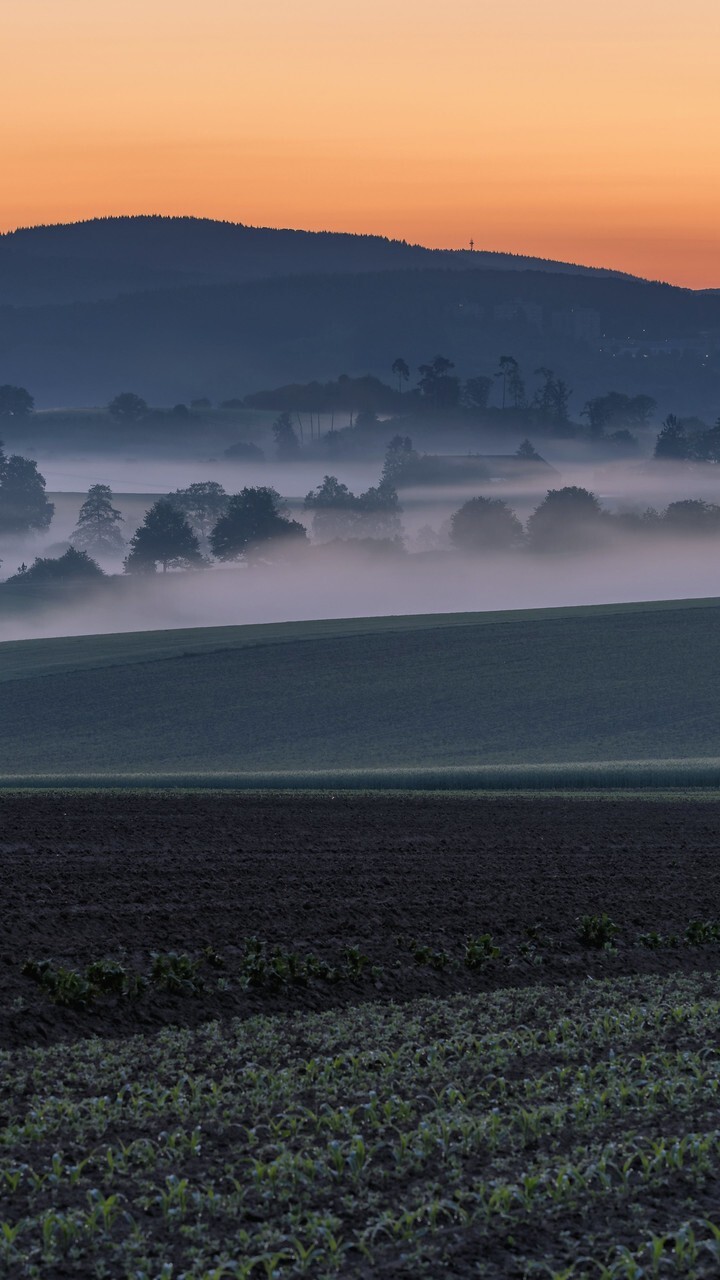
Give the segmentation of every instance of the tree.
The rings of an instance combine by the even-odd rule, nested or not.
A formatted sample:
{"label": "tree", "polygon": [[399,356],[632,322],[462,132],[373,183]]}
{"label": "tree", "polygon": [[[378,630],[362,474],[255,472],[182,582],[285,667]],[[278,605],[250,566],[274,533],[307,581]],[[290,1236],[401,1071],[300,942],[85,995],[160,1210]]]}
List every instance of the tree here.
{"label": "tree", "polygon": [[400,518],[402,510],[396,490],[388,481],[381,480],[380,484],[358,495],[359,527],[360,536],[375,539],[390,539],[399,542],[402,536],[402,527]]}
{"label": "tree", "polygon": [[674,502],[669,505],[662,517],[662,528],[668,532],[691,536],[716,535],[720,532],[720,506],[700,500],[687,499]]}
{"label": "tree", "polygon": [[520,368],[517,360],[513,356],[502,355],[499,360],[498,370],[496,372],[495,377],[502,380],[502,408],[505,409],[508,398],[512,403],[513,407],[517,409],[525,406],[525,385],[520,373]]}
{"label": "tree", "polygon": [[533,398],[533,406],[547,422],[559,424],[567,424],[569,416],[569,402],[570,390],[565,381],[556,377],[553,370],[543,366],[535,370],[535,373],[543,379],[542,385]]}
{"label": "tree", "polygon": [[502,499],[482,497],[476,497],[464,503],[451,517],[450,541],[460,549],[466,551],[505,551],[520,546],[524,539],[522,524],[510,507]]}
{"label": "tree", "polygon": [[591,435],[602,436],[609,427],[623,428],[628,427],[642,428],[647,426],[651,414],[656,407],[656,402],[651,396],[639,395],[632,397],[614,391],[601,396],[588,399],[580,415],[588,418]]}
{"label": "tree", "polygon": [[130,542],[130,551],[124,562],[125,573],[155,573],[157,564],[161,564],[163,573],[173,567],[189,568],[202,565],[204,561],[200,551],[198,539],[184,515],[166,498],[158,500],[147,512],[142,525],[136,531]]}
{"label": "tree", "polygon": [[451,375],[450,371],[455,367],[453,362],[441,355],[436,355],[430,363],[419,366],[420,379],[419,384],[423,400],[433,409],[437,410],[455,407],[459,400],[460,383],[458,378]]}
{"label": "tree", "polygon": [[275,442],[276,456],[279,461],[296,461],[300,454],[300,444],[289,412],[283,412],[274,423],[272,428]]}
{"label": "tree", "polygon": [[17,573],[7,580],[10,582],[49,583],[78,583],[95,581],[105,576],[99,565],[84,551],[71,547],[62,556],[55,558],[36,558],[31,567],[21,566]]}
{"label": "tree", "polygon": [[688,460],[691,456],[692,450],[686,435],[684,425],[676,416],[671,414],[666,417],[657,438],[654,451],[654,458],[662,460]]}
{"label": "tree", "polygon": [[199,539],[201,546],[207,546],[210,534],[220,517],[227,510],[228,496],[224,488],[220,483],[212,481],[195,482],[185,489],[179,489],[168,495],[168,499],[178,511],[182,512]]}
{"label": "tree", "polygon": [[402,384],[409,380],[410,372],[410,368],[403,358],[398,357],[392,364],[392,372],[396,375],[398,384],[398,392],[402,394]]}
{"label": "tree", "polygon": [[148,410],[148,406],[145,400],[137,394],[128,391],[120,393],[113,398],[108,405],[108,411],[111,417],[122,422],[137,422],[145,416]]}
{"label": "tree", "polygon": [[307,494],[304,503],[304,509],[313,512],[313,535],[317,540],[322,541],[352,536],[357,522],[357,497],[333,475],[326,475],[321,485]]}
{"label": "tree", "polygon": [[406,478],[408,478],[419,460],[419,455],[415,450],[410,436],[395,435],[390,441],[387,447],[384,460],[381,483],[390,485],[395,488]]}
{"label": "tree", "polygon": [[529,439],[525,438],[521,443],[516,451],[516,457],[530,461],[544,461]]}
{"label": "tree", "polygon": [[34,410],[34,399],[25,388],[6,384],[0,387],[0,418],[26,417]]}
{"label": "tree", "polygon": [[36,462],[15,454],[6,459],[0,444],[0,533],[22,534],[31,531],[41,531],[49,527],[55,509],[53,504],[46,498],[44,477],[38,472]]}
{"label": "tree", "polygon": [[558,490],[550,490],[543,501],[528,519],[527,531],[531,546],[539,550],[564,550],[583,549],[593,544],[607,525],[608,517],[603,511],[596,496],[592,492],[577,486],[568,486]]}
{"label": "tree", "polygon": [[112,506],[112,493],[109,485],[97,484],[90,487],[86,500],[81,507],[76,527],[70,539],[74,548],[86,552],[93,552],[97,555],[110,556],[119,554],[125,548],[125,541],[118,526],[123,520],[121,512]]}
{"label": "tree", "polygon": [[492,378],[485,376],[477,376],[467,380],[464,385],[462,396],[465,407],[477,410],[486,410],[490,393],[493,383]]}
{"label": "tree", "polygon": [[307,540],[306,528],[300,523],[287,518],[283,513],[286,509],[279,494],[274,489],[267,487],[246,488],[229,498],[226,512],[218,521],[210,536],[210,543],[213,554],[222,561],[234,560],[244,557],[249,558],[262,553],[267,555],[273,543],[298,544]]}

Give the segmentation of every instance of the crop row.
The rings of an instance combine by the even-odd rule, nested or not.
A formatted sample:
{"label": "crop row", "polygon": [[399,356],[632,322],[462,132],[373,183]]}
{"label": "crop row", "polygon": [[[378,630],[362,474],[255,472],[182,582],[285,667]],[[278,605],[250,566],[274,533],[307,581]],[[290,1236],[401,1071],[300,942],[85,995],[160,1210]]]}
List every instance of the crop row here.
{"label": "crop row", "polygon": [[712,1188],[720,1172],[720,1050],[715,1043],[720,1007],[711,978],[588,981],[572,992],[549,988],[420,1001],[406,1006],[366,1005],[342,1012],[259,1018],[114,1042],[101,1040],[0,1054],[1,1106],[7,1121],[0,1138],[0,1264],[22,1280],[62,1268],[68,1274],[203,1278],[386,1273],[401,1276],[438,1275],[471,1241],[479,1275],[498,1275],[511,1257],[529,1275],[613,1278],[717,1275],[719,1238]]}
{"label": "crop row", "polygon": [[[223,993],[237,986],[238,990],[275,991],[288,986],[306,986],[314,982],[335,984],[368,976],[376,980],[383,974],[383,966],[372,961],[357,945],[346,946],[332,963],[311,953],[300,954],[252,937],[246,940],[241,951],[230,960],[209,944],[197,957],[181,952],[152,953],[148,973],[136,973],[116,958],[102,957],[80,970],[45,959],[25,961],[21,971],[59,1006],[82,1008],[105,996],[137,999],[153,987],[186,996],[201,996],[208,986],[208,970],[222,970],[211,985]],[[556,945],[539,925],[526,928],[524,939],[512,949],[498,944],[489,932],[466,938],[459,953],[399,935],[396,946],[416,964],[440,971],[456,969],[479,970],[493,962],[542,964],[544,958]],[[653,950],[686,946],[704,946],[720,942],[720,921],[692,920],[681,935],[649,931],[637,935],[635,945]],[[586,950],[615,951],[619,927],[607,913],[582,916],[577,922],[575,936],[578,945]]]}

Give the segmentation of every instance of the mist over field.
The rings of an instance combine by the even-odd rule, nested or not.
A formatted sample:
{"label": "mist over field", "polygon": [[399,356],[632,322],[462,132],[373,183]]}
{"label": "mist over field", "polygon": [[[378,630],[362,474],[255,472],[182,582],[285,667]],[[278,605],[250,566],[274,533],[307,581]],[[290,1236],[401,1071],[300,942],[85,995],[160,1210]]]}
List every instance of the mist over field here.
{"label": "mist over field", "polygon": [[343,460],[331,466],[312,461],[252,463],[155,456],[119,458],[101,454],[78,457],[37,457],[56,511],[44,535],[4,540],[0,581],[36,556],[61,554],[74,528],[85,493],[91,484],[109,484],[123,518],[122,533],[127,542],[156,498],[202,480],[218,480],[230,494],[246,486],[269,485],[281,492],[291,516],[305,525],[311,540],[306,547],[267,563],[227,565],[216,562],[203,569],[136,576],[123,574],[121,557],[97,558],[109,577],[66,600],[62,592],[7,591],[8,599],[0,598],[0,640],[38,637],[348,617],[530,609],[581,604],[709,597],[718,594],[718,537],[673,536],[624,526],[623,520],[636,521],[648,507],[663,511],[671,502],[687,498],[713,503],[720,495],[720,479],[712,467],[692,472],[680,465],[651,466],[646,460],[593,465],[562,457],[573,451],[561,440],[544,450],[556,469],[553,486],[583,486],[596,494],[604,511],[613,517],[598,544],[585,550],[570,543],[561,553],[531,550],[464,552],[450,543],[450,521],[462,504],[479,495],[503,499],[524,524],[547,493],[538,483],[420,485],[400,491],[402,544],[397,550],[313,540],[312,513],[303,509],[303,499],[329,469],[356,492],[378,482],[377,460]]}
{"label": "mist over field", "polygon": [[542,556],[527,552],[474,557],[446,551],[380,559],[358,553],[324,549],[297,562],[180,572],[144,579],[122,577],[65,602],[55,595],[26,601],[18,612],[16,599],[0,609],[0,640],[53,636],[333,618],[528,609],[613,602],[703,598],[719,594],[718,546],[706,539],[663,540],[662,557],[654,543],[618,544],[609,550],[582,555]]}

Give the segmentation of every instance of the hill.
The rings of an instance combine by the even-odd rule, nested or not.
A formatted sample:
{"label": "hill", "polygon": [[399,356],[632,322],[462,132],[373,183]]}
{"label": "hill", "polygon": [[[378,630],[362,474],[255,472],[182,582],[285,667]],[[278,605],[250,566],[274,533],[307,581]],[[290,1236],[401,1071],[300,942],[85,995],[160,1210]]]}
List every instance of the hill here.
{"label": "hill", "polygon": [[[445,269],[433,269],[309,275],[130,292],[111,299],[53,305],[0,308],[0,350],[3,354],[3,380],[29,387],[40,405],[106,403],[119,389],[133,389],[152,403],[169,404],[205,395],[216,401],[280,384],[338,377],[338,373],[374,373],[387,378],[394,359],[402,353],[416,375],[417,366],[440,351],[455,361],[460,375],[492,374],[503,351],[514,352],[528,376],[540,365],[552,367],[571,382],[577,412],[586,398],[612,388],[657,396],[662,414],[674,408],[715,419],[719,356],[712,333],[720,334],[720,297],[638,280],[531,270]],[[663,345],[668,337],[677,338],[685,356],[671,359]],[[625,351],[611,336],[636,334],[640,344]],[[583,316],[604,340],[581,336]]]}
{"label": "hill", "polygon": [[234,282],[294,274],[341,273],[416,268],[473,266],[509,271],[530,269],[598,275],[615,274],[599,269],[506,253],[439,250],[379,236],[256,227],[193,217],[140,216],[100,218],[76,223],[22,228],[0,236],[0,305],[34,305],[106,298],[122,293],[184,285]]}
{"label": "hill", "polygon": [[217,774],[236,771],[434,768],[595,761],[706,758],[719,756],[720,693],[715,677],[720,600],[505,613],[352,620],[15,642],[0,644],[3,714],[0,726],[0,774]]}

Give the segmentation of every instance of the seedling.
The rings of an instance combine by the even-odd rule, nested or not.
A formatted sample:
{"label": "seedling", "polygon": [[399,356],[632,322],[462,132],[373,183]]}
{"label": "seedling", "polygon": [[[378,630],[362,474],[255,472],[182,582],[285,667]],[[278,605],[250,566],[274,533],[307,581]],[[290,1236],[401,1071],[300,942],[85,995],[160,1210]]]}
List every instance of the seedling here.
{"label": "seedling", "polygon": [[476,969],[484,967],[490,961],[500,957],[500,948],[496,946],[491,934],[486,933],[474,938],[468,938],[465,943],[464,964],[471,969]]}
{"label": "seedling", "polygon": [[613,941],[620,929],[606,913],[591,915],[584,915],[579,922],[579,939],[582,946],[589,949],[608,950],[612,948]]}

